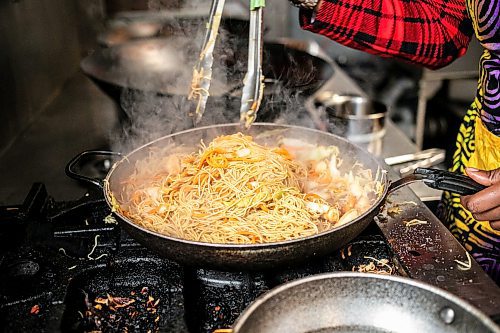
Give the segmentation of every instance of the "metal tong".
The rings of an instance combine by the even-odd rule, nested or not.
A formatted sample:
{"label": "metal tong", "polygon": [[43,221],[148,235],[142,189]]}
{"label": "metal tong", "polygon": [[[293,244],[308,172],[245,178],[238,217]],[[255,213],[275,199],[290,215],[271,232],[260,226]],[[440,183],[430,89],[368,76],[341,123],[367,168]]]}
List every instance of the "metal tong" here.
{"label": "metal tong", "polygon": [[443,162],[446,154],[445,150],[436,148],[429,149],[413,153],[390,157],[385,158],[385,163],[392,166],[412,162],[399,168],[400,174],[404,176],[411,173],[416,169],[420,167],[421,168],[431,167]]}
{"label": "metal tong", "polygon": [[479,184],[469,177],[464,175],[446,171],[436,169],[424,168],[416,168],[413,174],[409,175],[394,182],[392,182],[389,188],[389,192],[391,192],[410,183],[418,181],[423,181],[425,185],[438,190],[442,190],[464,195],[472,195],[486,188],[486,186]]}
{"label": "metal tong", "polygon": [[264,87],[264,77],[262,73],[262,59],[263,37],[263,9],[265,6],[265,0],[250,0],[250,24],[247,72],[244,79],[244,85],[242,93],[240,113],[240,123],[248,129],[254,121],[262,100]]}
{"label": "metal tong", "polygon": [[220,24],[225,3],[225,0],[213,0],[210,11],[205,38],[198,61],[193,70],[193,76],[191,84],[190,92],[188,96],[188,100],[198,99],[194,115],[194,124],[197,125],[201,119],[204,113],[209,95],[209,90],[212,76],[213,54],[215,44]]}

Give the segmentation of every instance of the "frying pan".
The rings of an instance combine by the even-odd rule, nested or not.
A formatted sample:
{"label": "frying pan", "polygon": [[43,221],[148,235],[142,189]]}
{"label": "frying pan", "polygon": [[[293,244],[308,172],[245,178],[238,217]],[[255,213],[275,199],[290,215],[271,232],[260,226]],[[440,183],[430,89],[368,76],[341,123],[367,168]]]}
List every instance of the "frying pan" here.
{"label": "frying pan", "polygon": [[411,279],[393,276],[385,276],[367,273],[338,272],[316,275],[294,281],[280,286],[264,294],[253,302],[239,317],[233,325],[233,333],[264,333],[349,332],[418,333],[422,332],[445,333],[457,332],[482,333],[500,332],[500,328],[489,318],[477,309],[459,298],[439,288]]}
{"label": "frying pan", "polygon": [[[99,44],[105,47],[112,47],[133,40],[158,37],[169,38],[182,36],[191,38],[199,32],[206,22],[206,15],[192,15],[169,17],[158,17],[146,11],[143,16],[119,18],[112,20],[106,30],[97,37]],[[223,16],[221,22],[221,30],[230,36],[236,36],[240,37],[248,36],[249,24],[248,20],[232,17]]]}
{"label": "frying pan", "polygon": [[[99,49],[81,61],[81,69],[88,76],[119,105],[123,103],[122,96],[130,97],[138,93],[151,95],[152,101],[159,105],[167,98],[182,99],[175,103],[183,105],[182,98],[188,95],[192,74],[192,69],[199,54],[199,46],[190,38],[174,36],[167,38],[154,38],[129,41],[112,47]],[[265,41],[263,49],[263,73],[266,79],[264,93],[266,97],[259,113],[260,121],[273,121],[268,117],[277,116],[279,110],[286,106],[285,101],[296,95],[310,96],[333,75],[333,68],[329,62],[320,55],[318,49],[309,43],[288,39],[280,39],[273,41]],[[211,86],[207,109],[219,109],[229,111],[222,122],[239,122],[239,113],[234,111],[239,109],[243,79],[247,70],[248,48],[248,39],[230,36],[224,45],[217,44],[214,53],[215,59]],[[180,112],[181,116],[189,112]]]}
{"label": "frying pan", "polygon": [[[367,211],[355,219],[339,227],[312,236],[280,242],[259,244],[222,244],[204,243],[171,237],[157,233],[137,225],[125,216],[115,212],[122,227],[133,237],[145,246],[163,256],[186,265],[229,270],[260,270],[290,263],[299,263],[313,256],[325,255],[343,246],[363,231],[378,213],[388,193],[410,182],[422,179],[429,185],[442,189],[471,193],[480,189],[479,185],[466,176],[450,175],[430,169],[425,169],[418,173],[391,184],[384,172],[379,172],[379,181],[383,184],[384,190]],[[134,172],[136,162],[145,158],[153,151],[167,147],[175,147],[177,152],[190,153],[197,150],[201,141],[208,143],[218,136],[232,134],[243,131],[239,124],[224,124],[196,128],[163,137],[136,149],[115,163],[104,180],[90,178],[78,173],[75,168],[80,160],[90,154],[118,154],[111,152],[97,152],[87,151],[77,156],[67,165],[66,172],[72,178],[90,183],[103,189],[106,200],[111,207],[112,194],[118,199],[123,190],[121,181]],[[340,137],[329,133],[302,127],[261,123],[253,124],[246,134],[252,135],[256,142],[274,147],[283,138],[299,139],[309,144],[338,147],[343,160],[341,172],[350,170],[349,166],[359,162],[374,175],[383,168],[381,162],[365,150]]]}

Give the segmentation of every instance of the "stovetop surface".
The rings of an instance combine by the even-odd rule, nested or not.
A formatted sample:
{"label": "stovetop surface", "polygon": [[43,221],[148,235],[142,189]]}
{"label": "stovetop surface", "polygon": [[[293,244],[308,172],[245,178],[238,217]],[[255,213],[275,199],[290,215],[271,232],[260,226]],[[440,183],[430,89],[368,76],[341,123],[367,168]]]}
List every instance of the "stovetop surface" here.
{"label": "stovetop surface", "polygon": [[[253,300],[266,291],[282,283],[317,273],[365,269],[370,262],[386,258],[395,275],[398,271],[396,258],[375,224],[342,249],[327,256],[296,265],[262,272],[224,272],[192,267],[182,267],[176,263],[158,256],[139,244],[124,232],[110,215],[110,211],[101,194],[92,193],[75,202],[55,202],[47,193],[43,184],[34,184],[24,203],[18,206],[0,208],[2,227],[0,231],[0,329],[7,332],[50,331],[77,332],[98,330],[112,332],[127,326],[129,331],[194,332],[211,332],[218,328],[229,328],[236,318]],[[375,268],[382,271],[388,268],[381,266]]]}

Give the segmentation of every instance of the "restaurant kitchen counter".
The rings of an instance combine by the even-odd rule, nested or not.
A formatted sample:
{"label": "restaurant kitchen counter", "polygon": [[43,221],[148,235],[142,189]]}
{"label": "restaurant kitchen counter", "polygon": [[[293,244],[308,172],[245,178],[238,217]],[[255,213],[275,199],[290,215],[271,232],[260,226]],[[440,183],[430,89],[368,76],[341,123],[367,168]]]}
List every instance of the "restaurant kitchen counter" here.
{"label": "restaurant kitchen counter", "polygon": [[[421,182],[417,182],[408,187],[401,188],[388,196],[384,209],[375,221],[405,269],[405,273],[410,277],[436,286],[446,290],[466,300],[497,320],[500,318],[500,289],[487,275],[477,263],[454,237],[444,225],[423,202],[429,200],[438,200],[441,192],[429,188]],[[417,146],[399,129],[388,119],[386,125],[386,133],[379,147],[369,147],[382,158],[417,152]],[[321,91],[328,91],[340,94],[355,94],[366,96],[357,86],[337,65],[333,64],[336,70],[332,79],[323,86]],[[390,180],[394,181],[402,177],[396,170],[386,166]],[[418,221],[412,225],[411,221]]]}

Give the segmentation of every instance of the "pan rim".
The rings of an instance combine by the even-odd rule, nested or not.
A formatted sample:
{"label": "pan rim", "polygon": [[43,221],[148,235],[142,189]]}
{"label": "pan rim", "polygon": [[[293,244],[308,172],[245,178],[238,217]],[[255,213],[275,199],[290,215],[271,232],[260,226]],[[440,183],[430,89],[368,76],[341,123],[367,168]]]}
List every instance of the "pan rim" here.
{"label": "pan rim", "polygon": [[[229,250],[249,250],[285,247],[300,242],[308,242],[313,241],[318,238],[323,237],[335,231],[339,231],[353,224],[360,222],[383,204],[388,194],[388,190],[390,182],[386,171],[382,167],[383,172],[381,181],[384,187],[383,191],[367,211],[356,218],[338,227],[327,230],[323,232],[308,236],[277,242],[249,244],[215,243],[202,242],[168,236],[146,228],[135,223],[130,219],[115,211],[112,213],[118,216],[120,220],[127,223],[132,227],[148,234],[165,240],[172,241],[192,246],[207,248],[213,248]],[[104,180],[104,184],[109,184],[109,180],[112,176],[114,171],[123,163],[128,161],[128,157],[147,147],[165,139],[192,132],[210,129],[233,127],[241,126],[239,123],[228,123],[224,124],[210,125],[190,129],[170,134],[154,140],[133,150],[125,155],[113,165]],[[331,133],[312,128],[294,125],[267,123],[255,123],[251,126],[273,127],[277,129],[281,128],[286,129],[295,129],[304,130],[332,137],[356,148],[360,151],[368,155],[380,168],[384,165],[372,154],[362,147],[357,144],[352,142],[347,139]],[[112,195],[108,185],[104,185],[104,192],[105,199],[109,207],[113,207],[111,199]]]}
{"label": "pan rim", "polygon": [[421,281],[408,277],[389,275],[383,275],[372,273],[367,273],[342,271],[340,272],[331,272],[312,275],[279,285],[263,294],[254,300],[238,317],[232,326],[233,332],[237,333],[247,321],[252,314],[262,305],[277,295],[287,290],[303,284],[332,279],[353,278],[368,280],[375,279],[397,283],[418,288],[435,294],[448,300],[457,305],[477,318],[487,326],[493,332],[500,333],[500,326],[496,325],[494,321],[478,308],[470,303],[462,299],[450,292],[426,282]]}

